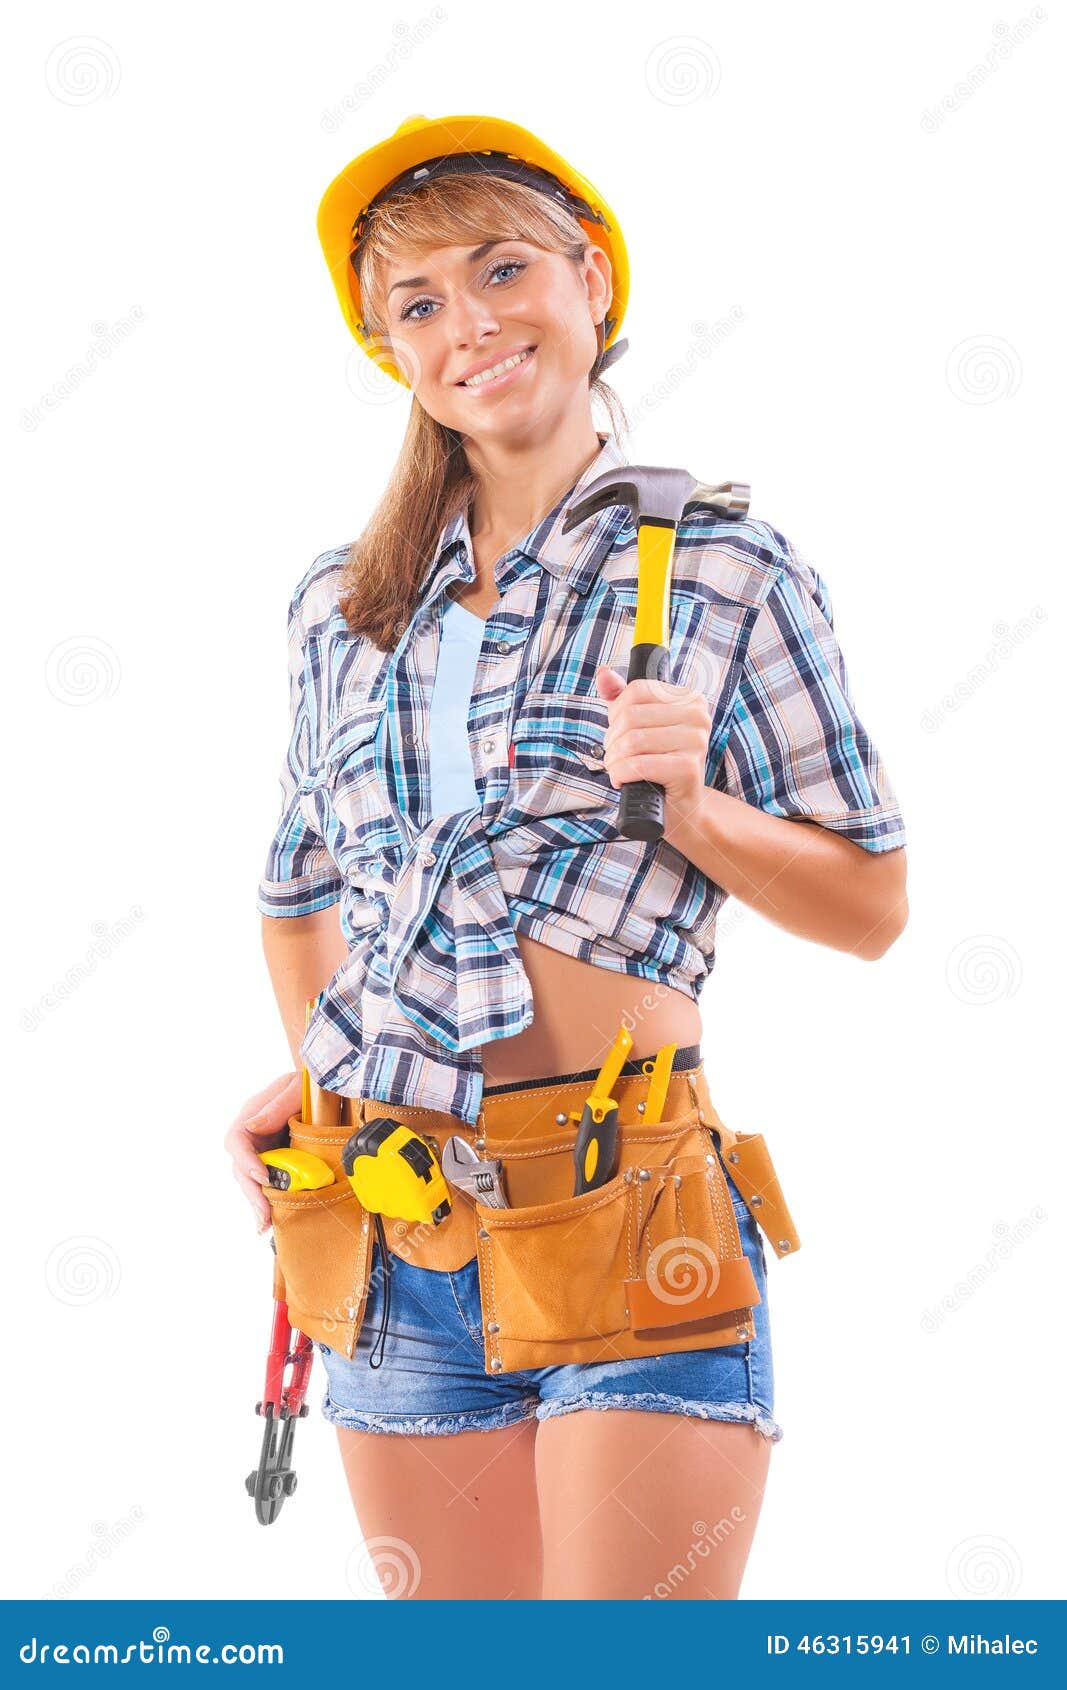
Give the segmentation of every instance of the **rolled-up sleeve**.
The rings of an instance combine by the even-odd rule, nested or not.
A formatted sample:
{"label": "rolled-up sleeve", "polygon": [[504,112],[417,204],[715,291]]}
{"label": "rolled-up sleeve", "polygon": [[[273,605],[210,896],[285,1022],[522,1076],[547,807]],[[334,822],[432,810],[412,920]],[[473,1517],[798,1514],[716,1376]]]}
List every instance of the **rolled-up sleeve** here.
{"label": "rolled-up sleeve", "polygon": [[784,819],[811,821],[844,835],[867,850],[882,853],[906,845],[903,817],[885,765],[856,711],[843,655],[834,632],[830,599],[823,578],[790,548],[792,565],[781,570],[754,621],[715,787]]}
{"label": "rolled-up sleeve", "polygon": [[295,597],[288,610],[288,655],[290,690],[290,738],[279,776],[282,795],[281,813],[258,888],[257,908],[262,915],[285,918],[309,915],[340,900],[345,883],[310,815],[305,795],[310,751],[310,733],[303,646],[303,629]]}

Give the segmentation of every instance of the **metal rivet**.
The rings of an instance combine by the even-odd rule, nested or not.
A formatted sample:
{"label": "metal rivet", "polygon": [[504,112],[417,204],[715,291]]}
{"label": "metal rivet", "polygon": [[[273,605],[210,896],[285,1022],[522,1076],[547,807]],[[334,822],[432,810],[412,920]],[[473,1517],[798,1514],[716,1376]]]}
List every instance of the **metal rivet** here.
{"label": "metal rivet", "polygon": [[727,1159],[730,1163],[735,1164],[739,1163],[740,1159],[739,1153],[735,1150],[729,1152]]}
{"label": "metal rivet", "polygon": [[740,1326],[736,1329],[738,1339],[746,1339],[750,1337],[749,1330],[746,1326]]}
{"label": "metal rivet", "polygon": [[757,1207],[763,1204],[763,1197],[758,1194],[754,1194],[750,1199],[750,1206]]}
{"label": "metal rivet", "polygon": [[493,1357],[490,1363],[491,1371],[502,1371],[502,1362],[499,1358]]}
{"label": "metal rivet", "polygon": [[682,1184],[682,1177],[680,1174],[676,1174],[673,1177],[677,1188]]}
{"label": "metal rivet", "polygon": [[784,1252],[787,1252],[791,1247],[791,1242],[787,1239],[781,1239],[779,1242],[779,1249]]}
{"label": "metal rivet", "polygon": [[369,1230],[369,1223],[366,1218],[364,1218],[361,1229],[363,1234],[367,1234]]}
{"label": "metal rivet", "polygon": [[478,1233],[478,1237],[483,1240],[488,1238],[490,1235],[488,1231],[484,1228],[479,1228]]}
{"label": "metal rivet", "polygon": [[488,1332],[493,1335],[498,1334],[500,1329],[498,1323],[494,1322],[489,1322],[487,1328]]}
{"label": "metal rivet", "polygon": [[651,1174],[649,1170],[643,1168],[638,1170],[638,1179],[641,1181],[646,1182],[651,1179]]}
{"label": "metal rivet", "polygon": [[568,1121],[569,1117],[566,1112],[561,1111],[556,1113],[555,1120],[558,1125],[565,1125]]}
{"label": "metal rivet", "polygon": [[486,1142],[484,1138],[479,1138],[474,1141],[476,1149],[480,1151],[484,1150],[486,1146]]}
{"label": "metal rivet", "polygon": [[637,1112],[643,1114],[646,1109],[646,1101],[639,1101],[637,1105]]}
{"label": "metal rivet", "polygon": [[711,1166],[715,1165],[716,1159],[712,1154],[708,1154],[705,1159],[707,1164]]}
{"label": "metal rivet", "polygon": [[632,1183],[633,1175],[633,1169],[626,1169],[623,1175],[623,1183],[627,1184]]}
{"label": "metal rivet", "polygon": [[704,1113],[702,1109],[698,1109],[698,1121],[703,1124],[706,1118]]}
{"label": "metal rivet", "polygon": [[353,1321],[356,1317],[356,1309],[352,1304],[347,1305],[345,1310],[346,1318]]}

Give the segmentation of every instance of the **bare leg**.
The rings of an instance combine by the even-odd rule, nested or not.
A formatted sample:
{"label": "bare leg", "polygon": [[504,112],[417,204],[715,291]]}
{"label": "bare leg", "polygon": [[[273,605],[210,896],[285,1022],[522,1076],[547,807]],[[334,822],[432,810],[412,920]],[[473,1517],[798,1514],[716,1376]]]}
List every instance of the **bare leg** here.
{"label": "bare leg", "polygon": [[346,1476],[362,1533],[386,1594],[405,1599],[538,1599],[541,1593],[541,1549],[534,1461],[536,1423],[531,1420],[495,1430],[409,1437],[336,1428]]}
{"label": "bare leg", "polygon": [[585,1410],[547,1419],[538,1431],[536,1464],[544,1547],[544,1598],[638,1599],[647,1595],[675,1599],[736,1599],[763,1500],[771,1443],[751,1425],[632,1410]]}

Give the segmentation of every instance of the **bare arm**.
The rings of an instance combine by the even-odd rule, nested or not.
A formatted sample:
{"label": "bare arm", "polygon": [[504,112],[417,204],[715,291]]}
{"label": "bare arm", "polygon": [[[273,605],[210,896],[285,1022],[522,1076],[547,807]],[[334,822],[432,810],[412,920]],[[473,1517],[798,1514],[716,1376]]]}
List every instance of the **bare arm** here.
{"label": "bare arm", "polygon": [[306,1002],[324,988],[345,959],[348,950],[339,923],[339,906],[335,904],[311,915],[281,918],[261,916],[263,950],[294,1066],[300,1067],[299,1049],[304,1037]]}
{"label": "bare arm", "polygon": [[683,813],[667,805],[665,839],[720,886],[771,920],[799,936],[873,961],[882,956],[902,931],[908,919],[905,848],[874,854],[846,837],[809,821],[778,818],[729,794],[706,786],[698,802]]}
{"label": "bare arm", "polygon": [[248,1100],[227,1132],[223,1143],[232,1160],[232,1172],[255,1213],[261,1231],[271,1224],[270,1203],[260,1189],[267,1181],[266,1170],[257,1153],[286,1141],[288,1119],[299,1111],[301,1099],[300,1048],[305,1032],[306,1003],[326,986],[348,953],[340,928],[337,904],[311,915],[295,917],[262,917],[262,945],[294,1067]]}

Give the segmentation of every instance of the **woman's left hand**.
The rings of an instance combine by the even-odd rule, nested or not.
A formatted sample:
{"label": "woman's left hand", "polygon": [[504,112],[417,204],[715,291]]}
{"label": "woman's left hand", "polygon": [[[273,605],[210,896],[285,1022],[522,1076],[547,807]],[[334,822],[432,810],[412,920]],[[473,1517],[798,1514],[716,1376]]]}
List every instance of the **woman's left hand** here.
{"label": "woman's left hand", "polygon": [[594,673],[598,694],[608,705],[609,726],[604,738],[605,769],[616,788],[635,780],[647,780],[664,787],[666,831],[695,814],[706,788],[705,776],[712,718],[703,693],[667,682],[643,679],[626,682],[612,669],[601,665]]}

